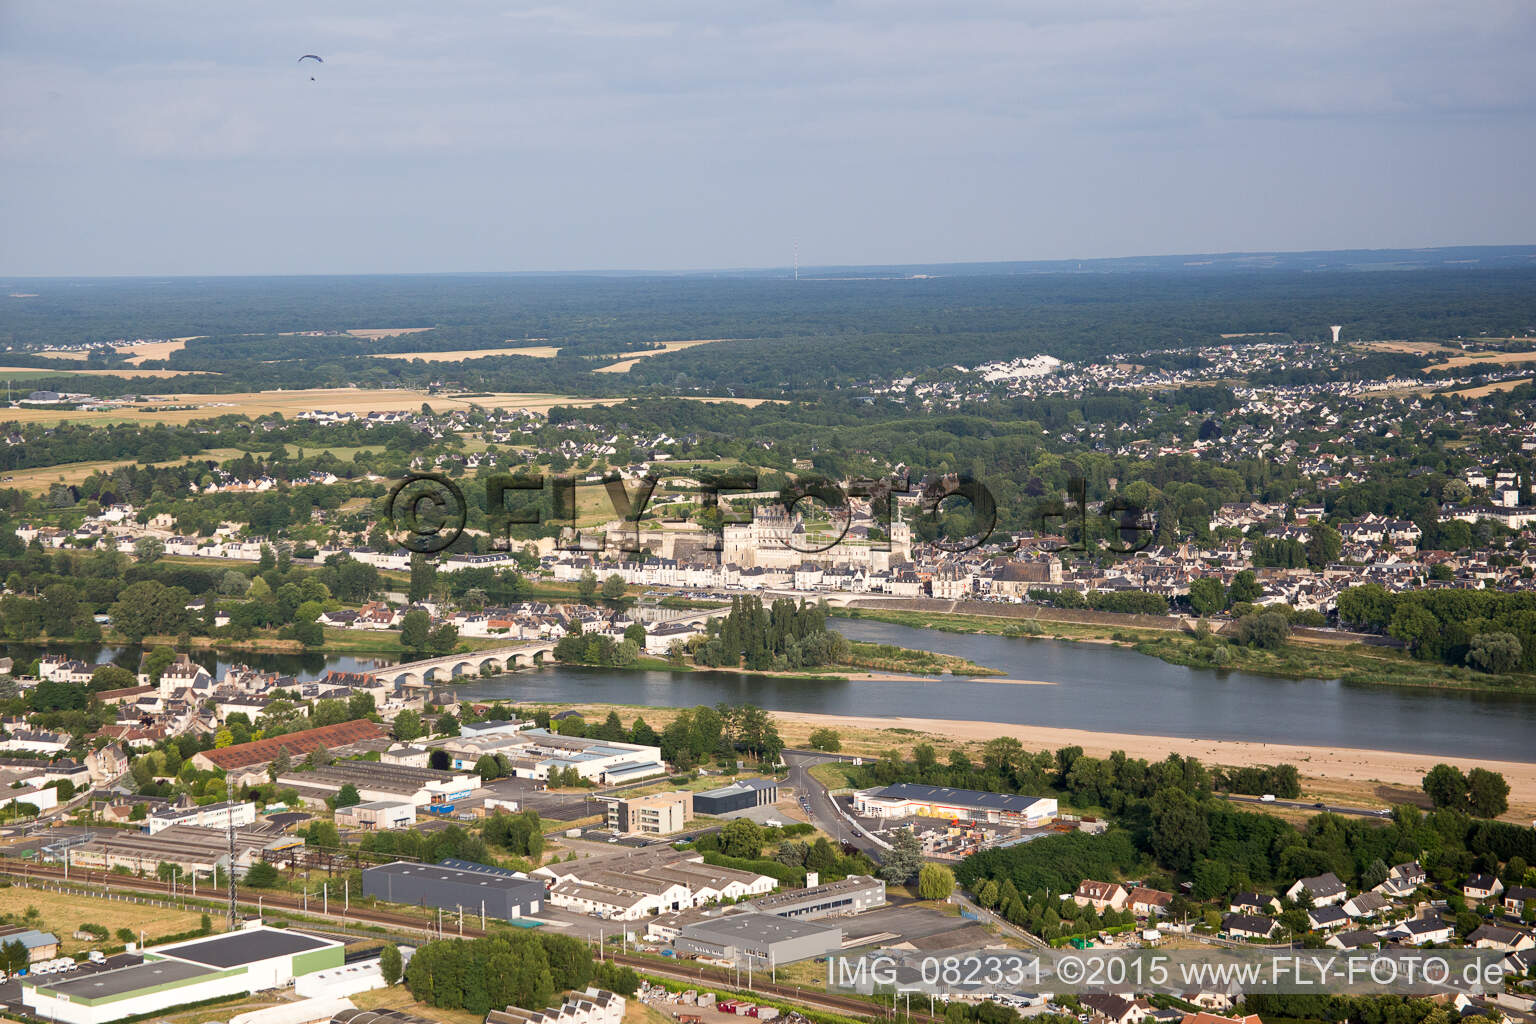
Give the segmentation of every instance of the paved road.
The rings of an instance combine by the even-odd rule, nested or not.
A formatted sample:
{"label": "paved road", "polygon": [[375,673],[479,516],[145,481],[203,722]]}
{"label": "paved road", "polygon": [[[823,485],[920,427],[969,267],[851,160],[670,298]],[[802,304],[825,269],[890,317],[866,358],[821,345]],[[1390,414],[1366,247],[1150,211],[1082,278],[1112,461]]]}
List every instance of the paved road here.
{"label": "paved road", "polygon": [[802,806],[814,824],[841,842],[849,842],[867,854],[878,864],[881,858],[882,847],[859,827],[849,822],[834,805],[825,787],[811,775],[809,769],[815,765],[841,759],[833,755],[805,751],[787,750],[782,754],[790,770],[787,782],[804,802]]}
{"label": "paved road", "polygon": [[1260,797],[1232,794],[1220,794],[1223,798],[1233,801],[1260,804],[1266,807],[1281,807],[1332,813],[1344,815],[1367,817],[1377,819],[1391,818],[1392,813],[1391,809],[1349,807],[1299,801],[1278,800],[1264,801]]}

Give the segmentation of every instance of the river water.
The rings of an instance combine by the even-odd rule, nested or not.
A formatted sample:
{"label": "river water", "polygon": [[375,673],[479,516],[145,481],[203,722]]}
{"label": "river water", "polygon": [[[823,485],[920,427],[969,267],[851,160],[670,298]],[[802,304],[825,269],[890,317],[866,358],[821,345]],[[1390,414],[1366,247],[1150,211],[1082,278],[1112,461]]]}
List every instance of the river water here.
{"label": "river water", "polygon": [[[1023,685],[948,677],[830,682],[715,672],[625,671],[555,666],[463,682],[453,688],[462,697],[528,702],[606,702],[650,706],[751,703],[767,709],[851,716],[894,716],[1022,724],[1143,734],[1378,749],[1523,761],[1536,760],[1536,698],[1521,696],[1344,684],[1335,680],[1295,680],[1176,666],[1122,648],[1039,639],[959,634],[846,618],[832,624],[850,638],[954,654],[1002,672],[1005,678],[1041,681],[1052,685]],[[237,655],[233,660],[311,680],[328,668],[365,672],[374,663],[350,656]],[[93,647],[74,652],[87,660],[136,665],[136,652]],[[227,659],[208,656],[203,662],[221,673]],[[13,646],[11,656],[25,656],[27,651]]]}

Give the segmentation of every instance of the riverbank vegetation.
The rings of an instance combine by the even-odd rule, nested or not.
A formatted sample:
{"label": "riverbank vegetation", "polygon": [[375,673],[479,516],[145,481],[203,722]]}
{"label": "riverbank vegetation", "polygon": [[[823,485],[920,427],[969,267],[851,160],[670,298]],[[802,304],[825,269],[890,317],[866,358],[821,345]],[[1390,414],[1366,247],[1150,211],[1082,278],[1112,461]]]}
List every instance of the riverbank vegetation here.
{"label": "riverbank vegetation", "polygon": [[884,671],[931,675],[945,674],[975,676],[1000,675],[1004,673],[957,656],[884,644],[853,641],[849,643],[849,652],[841,664],[856,667]]}

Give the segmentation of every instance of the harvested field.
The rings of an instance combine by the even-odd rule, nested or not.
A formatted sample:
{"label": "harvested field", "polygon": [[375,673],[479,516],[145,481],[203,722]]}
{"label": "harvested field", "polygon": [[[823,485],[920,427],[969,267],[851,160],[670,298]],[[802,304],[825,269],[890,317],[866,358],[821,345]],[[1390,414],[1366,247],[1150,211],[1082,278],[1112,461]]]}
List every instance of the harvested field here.
{"label": "harvested field", "polygon": [[704,339],[688,341],[674,341],[662,343],[663,347],[628,354],[621,361],[598,368],[593,372],[610,373],[620,373],[627,372],[642,359],[647,357],[679,351],[696,346],[737,339]]}
{"label": "harvested field", "polygon": [[[0,487],[17,489],[31,493],[45,493],[55,483],[78,485],[94,473],[107,472],[118,467],[138,464],[136,459],[111,460],[80,462],[18,470],[0,476]],[[211,449],[195,455],[169,462],[156,463],[156,465],[176,465],[196,461],[223,461],[243,454],[235,449]]]}
{"label": "harvested field", "polygon": [[1443,370],[1478,364],[1492,364],[1503,365],[1526,362],[1536,361],[1536,350],[1518,352],[1467,352],[1426,367],[1426,372]]}
{"label": "harvested field", "polygon": [[218,375],[215,371],[147,369],[78,369],[68,365],[60,365],[57,370],[49,370],[32,367],[0,367],[0,373],[24,373],[49,375],[61,373],[85,376],[112,376],[130,379],[165,378],[178,376],[183,374]]}

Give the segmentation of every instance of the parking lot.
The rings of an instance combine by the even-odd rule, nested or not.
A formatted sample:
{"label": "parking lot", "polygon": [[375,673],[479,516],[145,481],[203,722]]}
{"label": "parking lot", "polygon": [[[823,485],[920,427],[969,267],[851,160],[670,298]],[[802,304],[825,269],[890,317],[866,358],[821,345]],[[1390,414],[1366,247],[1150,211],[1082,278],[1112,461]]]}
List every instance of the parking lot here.
{"label": "parking lot", "polygon": [[[124,953],[108,958],[101,964],[83,963],[73,971],[58,976],[61,978],[77,978],[102,971],[135,965],[142,962],[142,955]],[[12,978],[0,985],[0,1011],[20,1011],[22,1007],[20,979]]]}

